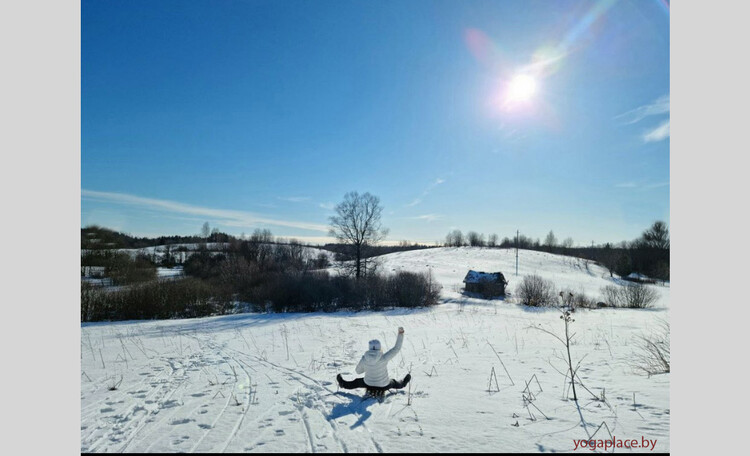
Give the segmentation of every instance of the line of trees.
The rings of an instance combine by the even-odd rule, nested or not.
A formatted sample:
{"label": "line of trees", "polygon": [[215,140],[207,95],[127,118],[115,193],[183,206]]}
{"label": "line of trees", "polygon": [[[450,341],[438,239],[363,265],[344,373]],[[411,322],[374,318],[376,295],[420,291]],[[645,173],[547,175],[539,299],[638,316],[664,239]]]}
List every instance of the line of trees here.
{"label": "line of trees", "polygon": [[127,249],[138,249],[162,245],[177,244],[220,243],[228,242],[234,237],[226,233],[221,232],[216,228],[210,229],[206,221],[199,235],[181,236],[176,235],[168,236],[160,236],[152,238],[144,237],[138,237],[95,225],[91,225],[81,229],[81,249],[86,250]]}
{"label": "line of trees", "polygon": [[534,239],[521,233],[513,237],[505,237],[498,242],[497,234],[484,235],[473,230],[465,234],[460,230],[454,228],[446,236],[443,245],[449,247],[458,247],[465,246],[499,248],[516,248],[543,251],[574,256],[594,261],[607,268],[612,275],[626,276],[635,272],[660,280],[669,280],[670,239],[667,225],[662,221],[656,221],[636,239],[632,241],[624,241],[618,244],[608,243],[601,245],[587,247],[575,246],[572,238],[568,237],[559,242],[552,229],[542,241],[538,238]]}

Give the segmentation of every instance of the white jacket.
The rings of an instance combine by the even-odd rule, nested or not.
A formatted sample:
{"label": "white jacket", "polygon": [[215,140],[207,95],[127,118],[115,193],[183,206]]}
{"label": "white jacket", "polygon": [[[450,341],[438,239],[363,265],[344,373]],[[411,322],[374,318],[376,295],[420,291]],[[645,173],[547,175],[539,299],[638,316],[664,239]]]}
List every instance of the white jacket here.
{"label": "white jacket", "polygon": [[400,351],[403,340],[403,333],[399,333],[394,347],[384,354],[381,350],[368,350],[362,357],[355,369],[357,374],[365,373],[364,381],[368,386],[381,387],[389,386],[390,378],[387,368],[387,363]]}

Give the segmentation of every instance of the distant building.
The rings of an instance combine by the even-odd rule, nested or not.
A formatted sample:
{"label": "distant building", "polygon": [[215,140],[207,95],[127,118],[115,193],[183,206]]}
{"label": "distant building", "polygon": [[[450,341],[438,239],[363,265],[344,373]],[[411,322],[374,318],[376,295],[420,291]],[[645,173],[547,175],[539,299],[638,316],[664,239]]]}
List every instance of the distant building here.
{"label": "distant building", "polygon": [[639,273],[633,272],[627,276],[622,278],[624,280],[639,283],[654,284],[657,282],[656,280]]}
{"label": "distant building", "polygon": [[488,273],[479,271],[469,270],[462,282],[466,285],[464,289],[467,292],[481,293],[484,297],[505,296],[505,288],[508,283],[501,272]]}

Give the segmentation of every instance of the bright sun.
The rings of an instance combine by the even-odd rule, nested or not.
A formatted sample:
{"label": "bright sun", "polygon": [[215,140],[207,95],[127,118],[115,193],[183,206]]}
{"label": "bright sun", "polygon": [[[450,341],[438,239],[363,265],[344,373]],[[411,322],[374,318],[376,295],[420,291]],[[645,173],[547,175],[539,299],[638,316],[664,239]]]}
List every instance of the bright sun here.
{"label": "bright sun", "polygon": [[509,84],[507,94],[507,100],[510,102],[524,102],[529,100],[533,97],[537,90],[537,82],[535,78],[526,74],[519,74],[512,79]]}

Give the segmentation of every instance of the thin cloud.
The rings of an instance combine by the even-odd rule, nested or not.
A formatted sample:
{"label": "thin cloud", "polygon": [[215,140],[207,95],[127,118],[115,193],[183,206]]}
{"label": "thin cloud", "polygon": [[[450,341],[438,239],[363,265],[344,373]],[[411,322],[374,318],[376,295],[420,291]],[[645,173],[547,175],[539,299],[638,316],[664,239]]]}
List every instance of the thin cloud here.
{"label": "thin cloud", "polygon": [[670,137],[670,120],[668,119],[655,128],[648,131],[643,134],[643,141],[647,143],[650,142],[658,142]]}
{"label": "thin cloud", "polygon": [[665,114],[670,112],[670,95],[668,94],[660,97],[652,103],[639,107],[619,115],[614,118],[623,121],[625,125],[636,123],[649,116]]}
{"label": "thin cloud", "polygon": [[328,232],[328,226],[304,222],[271,219],[251,213],[242,211],[209,208],[191,205],[172,201],[141,197],[122,193],[104,192],[82,189],[81,194],[84,199],[136,206],[142,208],[187,215],[199,216],[211,219],[226,226],[245,227],[252,227],[260,224],[295,228],[313,231]]}
{"label": "thin cloud", "polygon": [[615,184],[615,187],[620,188],[632,189],[639,190],[645,190],[664,187],[670,184],[667,180],[667,182],[645,183],[627,182]]}
{"label": "thin cloud", "polygon": [[305,201],[309,201],[312,199],[309,197],[294,196],[290,197],[277,197],[277,199],[284,201],[296,203],[307,202]]}
{"label": "thin cloud", "polygon": [[440,214],[424,214],[426,215],[414,216],[416,217],[411,217],[411,219],[420,220],[424,220],[430,222],[441,219],[444,217]]}
{"label": "thin cloud", "polygon": [[426,196],[436,187],[444,183],[445,179],[438,178],[434,182],[427,186],[420,196],[416,198],[411,202],[405,205],[405,207],[412,207],[417,205],[421,203]]}
{"label": "thin cloud", "polygon": [[647,189],[659,188],[662,187],[669,186],[670,183],[668,182],[657,182],[659,183],[655,183],[644,185],[644,188]]}
{"label": "thin cloud", "polygon": [[319,203],[319,207],[326,210],[333,210],[335,207],[335,205],[336,204],[328,202],[330,203]]}

